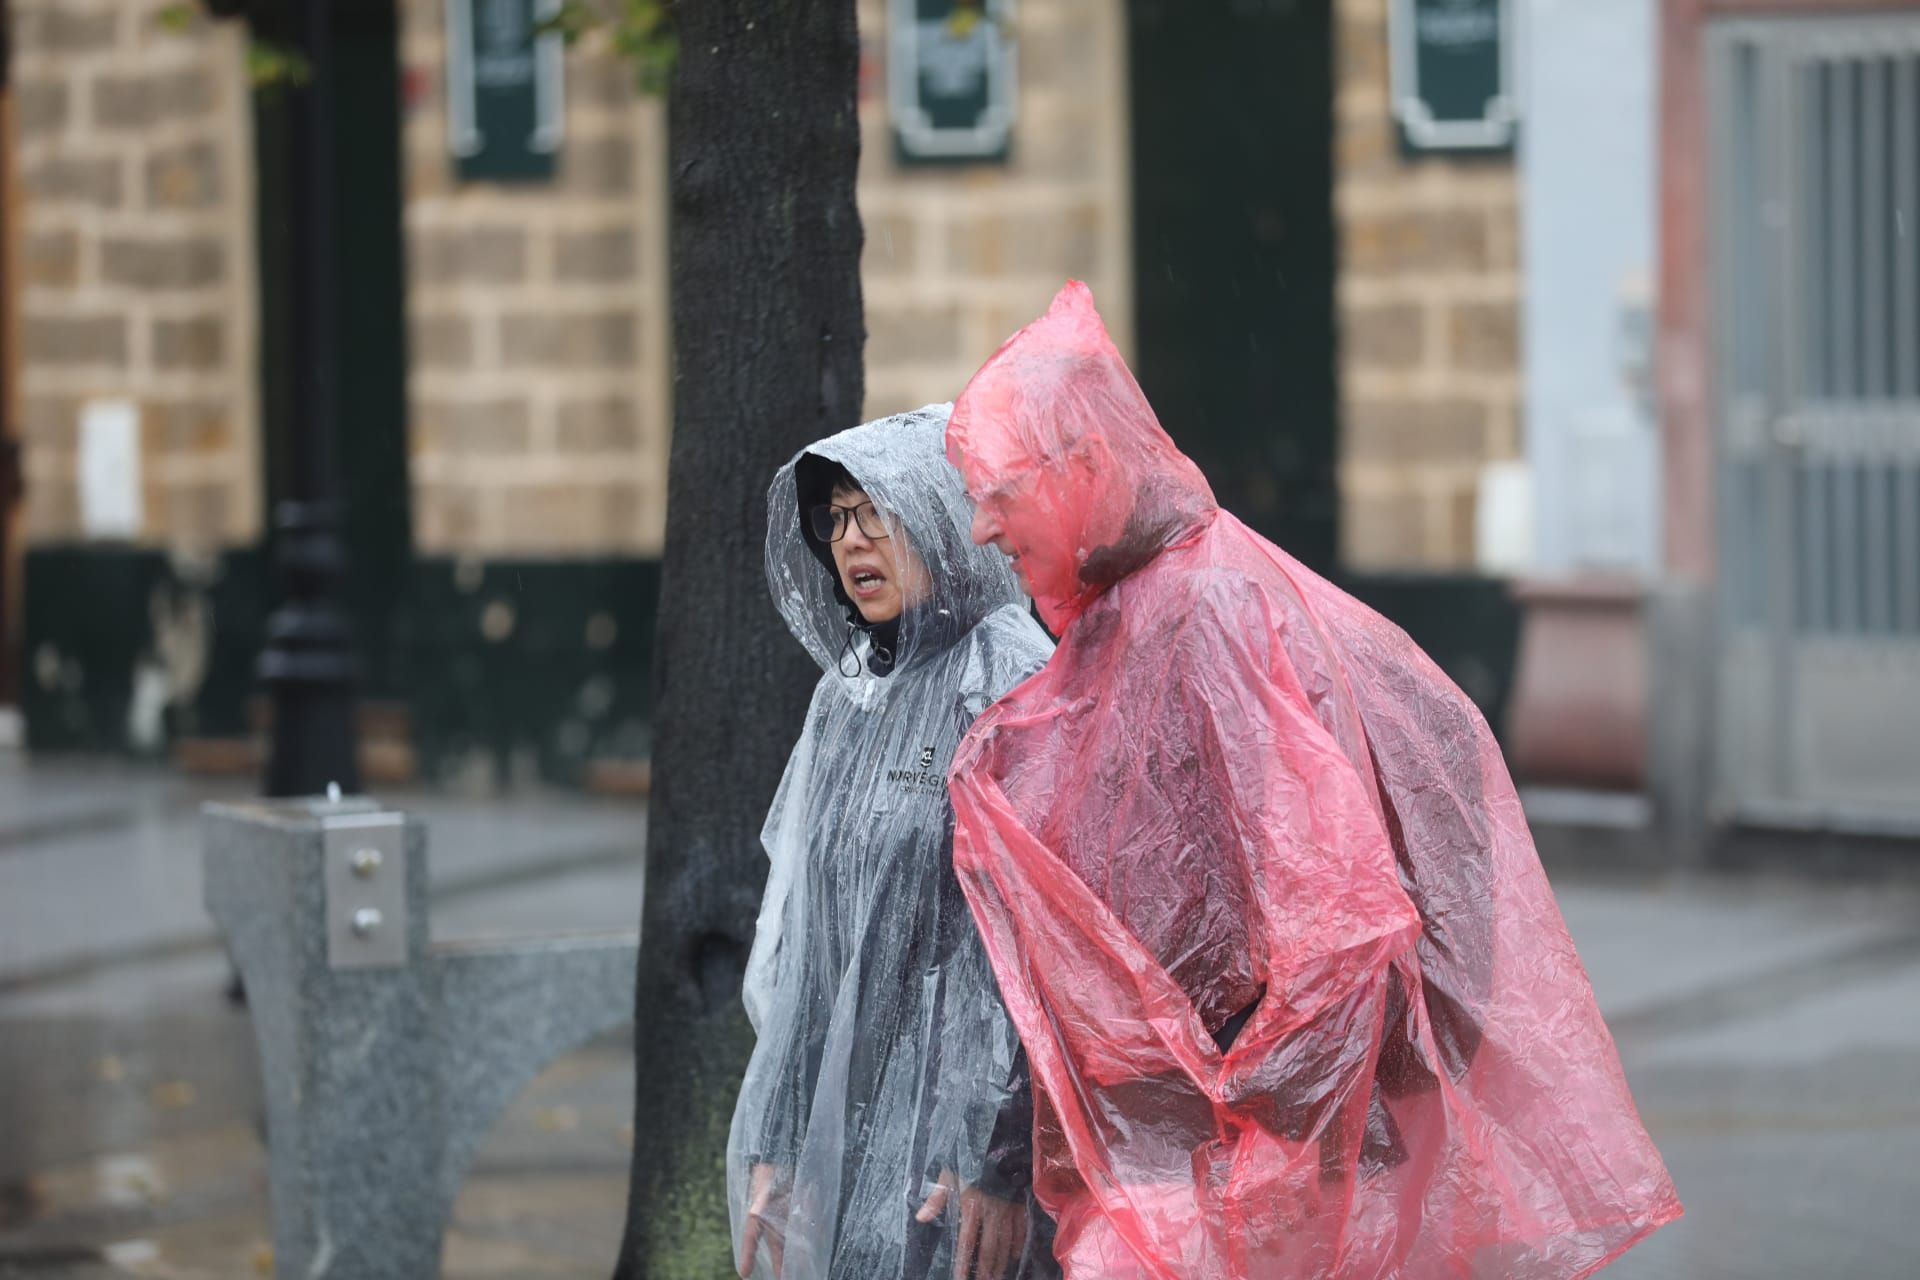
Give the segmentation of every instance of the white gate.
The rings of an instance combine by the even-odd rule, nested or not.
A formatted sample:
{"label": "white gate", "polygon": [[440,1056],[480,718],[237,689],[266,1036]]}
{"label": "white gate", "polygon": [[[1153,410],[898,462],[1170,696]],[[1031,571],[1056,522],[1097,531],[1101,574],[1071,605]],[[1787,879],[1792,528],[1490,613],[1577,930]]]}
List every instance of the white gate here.
{"label": "white gate", "polygon": [[1719,459],[1720,662],[1717,673],[1717,809],[1736,820],[1894,833],[1920,832],[1920,13],[1887,16],[1732,20],[1710,29],[1708,70]]}

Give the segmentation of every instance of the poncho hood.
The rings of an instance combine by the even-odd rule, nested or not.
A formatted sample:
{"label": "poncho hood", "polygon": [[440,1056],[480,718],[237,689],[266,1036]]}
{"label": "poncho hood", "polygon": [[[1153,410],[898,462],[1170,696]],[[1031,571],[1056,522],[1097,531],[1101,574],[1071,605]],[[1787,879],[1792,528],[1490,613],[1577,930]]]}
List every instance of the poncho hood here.
{"label": "poncho hood", "polygon": [[806,530],[802,481],[808,458],[826,459],[846,468],[882,512],[896,541],[892,551],[898,569],[907,550],[926,568],[926,595],[908,604],[893,636],[892,671],[907,669],[966,633],[997,608],[1024,601],[1015,575],[998,552],[972,544],[967,533],[972,514],[961,478],[944,457],[941,437],[952,406],[938,404],[868,422],[809,445],[779,470],[769,492],[766,561],[770,591],[789,629],[827,673],[839,676],[850,697],[871,698],[881,677],[853,648],[866,644],[851,605],[833,569],[831,555]]}
{"label": "poncho hood", "polygon": [[964,475],[968,492],[1001,523],[1016,547],[1043,620],[1057,635],[1100,593],[1205,520],[1217,507],[1205,477],[1168,437],[1105,329],[1087,285],[1070,281],[1058,294],[1046,314],[1010,338],[971,379],[954,407],[946,436],[948,456]]}

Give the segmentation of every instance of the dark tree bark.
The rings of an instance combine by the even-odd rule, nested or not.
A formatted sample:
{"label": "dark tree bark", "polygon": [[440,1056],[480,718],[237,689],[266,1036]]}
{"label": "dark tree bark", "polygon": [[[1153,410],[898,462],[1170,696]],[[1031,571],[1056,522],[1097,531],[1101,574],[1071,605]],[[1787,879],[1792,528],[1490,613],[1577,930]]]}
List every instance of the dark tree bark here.
{"label": "dark tree bark", "polygon": [[777,467],[806,442],[855,423],[862,404],[864,332],[858,269],[862,237],[856,206],[858,45],[854,0],[693,0],[676,6],[681,51],[669,94],[675,411],[656,674],[654,777],[637,1004],[635,1133],[628,1214],[617,1274],[623,1280],[716,1280],[733,1274],[724,1191],[726,1130],[752,1042],[739,992],[766,866],[758,834],[818,672],[786,631],[767,594],[763,565],[766,490]]}

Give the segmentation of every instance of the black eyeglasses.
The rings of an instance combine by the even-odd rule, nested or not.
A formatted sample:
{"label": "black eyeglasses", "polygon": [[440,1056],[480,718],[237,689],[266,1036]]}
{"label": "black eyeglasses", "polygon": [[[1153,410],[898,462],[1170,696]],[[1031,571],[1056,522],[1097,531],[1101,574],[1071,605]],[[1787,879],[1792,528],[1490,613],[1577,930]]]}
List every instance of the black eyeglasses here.
{"label": "black eyeglasses", "polygon": [[853,517],[863,535],[870,539],[886,539],[890,534],[879,510],[871,500],[852,507],[820,503],[809,510],[809,518],[812,530],[819,539],[828,543],[840,541],[845,535],[849,516]]}

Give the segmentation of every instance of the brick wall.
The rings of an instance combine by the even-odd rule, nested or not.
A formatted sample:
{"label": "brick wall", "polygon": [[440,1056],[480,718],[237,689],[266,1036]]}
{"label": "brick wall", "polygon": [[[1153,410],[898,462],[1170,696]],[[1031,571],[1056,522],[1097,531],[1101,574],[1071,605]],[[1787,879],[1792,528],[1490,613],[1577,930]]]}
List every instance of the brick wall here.
{"label": "brick wall", "polygon": [[1338,304],[1341,343],[1342,453],[1342,558],[1353,569],[1470,569],[1479,471],[1487,461],[1517,458],[1522,452],[1518,327],[1520,289],[1517,180],[1510,158],[1404,158],[1399,152],[1389,111],[1386,0],[1336,0],[1336,221],[1341,244]]}
{"label": "brick wall", "polygon": [[138,407],[143,522],[135,541],[197,550],[246,542],[260,529],[251,162],[241,36],[228,25],[171,33],[154,20],[165,0],[14,0],[14,65],[18,408],[27,482],[25,521],[29,542],[63,541],[86,537],[77,483],[83,406],[96,399],[130,399]]}
{"label": "brick wall", "polygon": [[405,143],[412,483],[417,547],[427,553],[554,556],[658,553],[664,529],[665,475],[670,421],[663,107],[633,91],[631,68],[606,52],[583,46],[568,56],[566,133],[554,181],[527,185],[457,182],[447,147],[441,0],[401,0],[406,97]]}
{"label": "brick wall", "polygon": [[863,281],[868,332],[866,413],[870,417],[956,396],[972,372],[1019,326],[1037,317],[1067,277],[1088,281],[1122,351],[1130,351],[1132,334],[1131,234],[1124,9],[1112,0],[1019,0],[1013,15],[1020,83],[1010,163],[950,169],[899,166],[885,108],[886,7],[882,0],[861,0],[859,15],[870,91],[861,106],[864,137],[858,197],[866,230]]}

